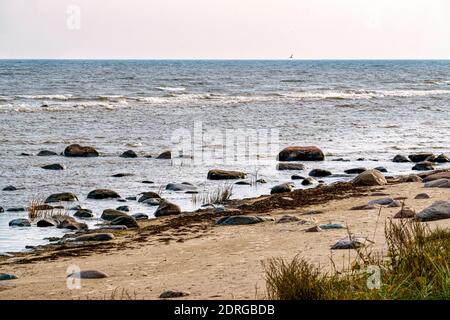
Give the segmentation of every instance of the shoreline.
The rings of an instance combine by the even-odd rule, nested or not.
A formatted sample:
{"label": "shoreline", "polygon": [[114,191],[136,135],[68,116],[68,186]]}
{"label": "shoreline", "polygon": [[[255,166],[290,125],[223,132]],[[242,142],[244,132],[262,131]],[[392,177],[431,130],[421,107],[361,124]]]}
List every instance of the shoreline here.
{"label": "shoreline", "polygon": [[[351,233],[374,238],[373,250],[380,251],[384,249],[383,223],[399,211],[399,207],[357,211],[350,208],[384,197],[405,198],[406,205],[418,211],[439,200],[449,200],[450,190],[443,188],[424,188],[421,182],[403,182],[391,178],[388,185],[371,187],[356,187],[346,183],[240,200],[232,200],[223,212],[216,212],[212,209],[205,209],[176,216],[165,217],[139,222],[140,228],[135,230],[113,231],[114,239],[109,241],[77,244],[69,242],[63,245],[47,245],[34,252],[18,254],[13,257],[0,257],[0,267],[3,272],[15,274],[20,279],[0,282],[0,299],[109,299],[115,290],[124,290],[138,299],[158,299],[160,293],[166,290],[178,290],[189,292],[188,299],[263,299],[265,292],[264,276],[261,261],[274,257],[292,258],[297,254],[307,257],[312,262],[330,269],[330,255],[337,266],[345,265],[355,253],[348,250],[331,251],[330,246],[339,239],[345,237],[350,229]],[[80,290],[68,290],[66,286],[66,269],[71,265],[79,265],[83,270],[94,269],[108,274],[107,279],[81,280],[82,286]],[[223,226],[215,224],[217,218],[238,215],[268,216],[273,220],[249,225]],[[327,223],[342,224],[345,228],[312,233],[304,232],[307,228]],[[433,226],[450,227],[450,219],[427,223]],[[285,215],[294,216],[296,220],[286,223],[276,223]],[[430,199],[415,199],[416,195],[425,192],[431,195]],[[423,176],[431,172],[418,174]],[[92,230],[86,233],[96,233]]]}

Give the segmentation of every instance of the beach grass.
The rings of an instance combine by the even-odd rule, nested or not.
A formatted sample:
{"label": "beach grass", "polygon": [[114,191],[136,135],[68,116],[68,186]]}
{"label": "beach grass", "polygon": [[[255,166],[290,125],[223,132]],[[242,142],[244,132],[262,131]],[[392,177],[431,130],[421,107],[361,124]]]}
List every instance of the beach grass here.
{"label": "beach grass", "polygon": [[[406,220],[397,221],[387,220],[385,227],[385,233],[387,245],[387,255],[377,254],[367,249],[357,249],[357,258],[346,270],[334,271],[330,273],[322,272],[321,268],[310,263],[298,256],[289,261],[277,258],[273,258],[263,263],[265,272],[268,299],[285,300],[326,300],[343,299],[348,300],[359,299],[366,300],[370,299],[405,300],[440,299],[450,299],[450,229],[436,229],[432,230],[425,224],[414,221]],[[379,270],[379,285],[374,286],[368,270]]]}
{"label": "beach grass", "polygon": [[197,204],[219,204],[224,202],[230,199],[233,193],[233,184],[227,183],[220,185],[215,189],[211,191],[204,191],[197,194],[192,194],[192,203]]}

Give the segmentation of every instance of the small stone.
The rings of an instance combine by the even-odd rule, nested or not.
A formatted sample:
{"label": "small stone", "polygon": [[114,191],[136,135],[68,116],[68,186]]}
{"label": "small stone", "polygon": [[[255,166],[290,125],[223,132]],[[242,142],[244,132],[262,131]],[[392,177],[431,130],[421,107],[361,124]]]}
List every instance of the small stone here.
{"label": "small stone", "polygon": [[129,212],[130,210],[131,209],[127,206],[120,206],[116,208],[116,210],[125,212]]}
{"label": "small stone", "polygon": [[425,183],[424,187],[427,188],[450,188],[450,180],[446,179],[438,179],[440,180],[435,180]]}
{"label": "small stone", "polygon": [[305,167],[304,165],[300,163],[286,162],[281,162],[277,164],[277,170],[281,171],[288,170],[296,170],[300,171],[305,169]]}
{"label": "small stone", "polygon": [[57,164],[52,164],[43,166],[41,167],[42,169],[51,170],[64,170],[66,166],[59,164],[55,163]]}
{"label": "small stone", "polygon": [[426,193],[421,193],[417,195],[416,194],[415,199],[429,199],[432,197]]}
{"label": "small stone", "polygon": [[450,203],[445,201],[438,201],[436,202],[435,202],[430,206],[418,213],[416,215],[415,219],[418,221],[432,221],[437,220],[446,219],[450,218]]}
{"label": "small stone", "polygon": [[17,187],[10,185],[5,187],[1,190],[4,191],[14,191],[19,190]]}
{"label": "small stone", "polygon": [[64,156],[69,157],[98,157],[99,153],[92,147],[88,146],[81,146],[78,144],[72,144],[67,147],[64,151]]}
{"label": "small stone", "polygon": [[138,202],[143,202],[149,199],[161,199],[161,198],[157,193],[153,192],[149,191],[151,192],[145,192],[141,193],[142,195],[138,200]]}
{"label": "small stone", "polygon": [[146,180],[144,180],[140,183],[147,184],[154,184],[154,182],[152,181]]}
{"label": "small stone", "polygon": [[377,209],[377,207],[373,205],[372,205],[364,204],[366,205],[362,205],[356,206],[351,208],[350,210],[370,210]]}
{"label": "small stone", "polygon": [[395,200],[389,204],[388,207],[391,208],[402,207],[403,204],[401,204],[403,203],[397,200]]}
{"label": "small stone", "polygon": [[347,174],[359,174],[365,172],[367,169],[363,167],[359,167],[361,168],[356,168],[350,169],[343,171]]}
{"label": "small stone", "polygon": [[210,170],[207,175],[207,179],[212,180],[221,180],[240,179],[245,179],[247,175],[243,172],[235,171],[228,171],[224,170],[214,169],[215,170]]}
{"label": "small stone", "polygon": [[308,228],[303,231],[307,232],[322,232],[323,230],[318,226],[314,226],[309,228]]}
{"label": "small stone", "polygon": [[345,238],[340,240],[334,244],[331,248],[331,250],[350,249],[356,249],[364,246],[364,245],[367,240],[366,238],[358,237],[352,237],[350,238]]}
{"label": "small stone", "polygon": [[119,178],[123,177],[134,176],[134,174],[130,173],[118,173],[111,176],[112,177]]}
{"label": "small stone", "polygon": [[65,201],[69,202],[74,201],[78,201],[78,199],[76,195],[72,193],[68,192],[64,192],[66,193],[59,193],[50,195],[45,201],[45,203],[61,202]]}
{"label": "small stone", "polygon": [[322,224],[318,226],[323,230],[340,229],[346,228],[341,224],[331,223],[327,223],[329,224]]}
{"label": "small stone", "polygon": [[373,169],[376,170],[377,170],[383,173],[387,173],[389,171],[384,167],[380,166]]}
{"label": "small stone", "polygon": [[231,216],[219,218],[216,222],[217,225],[227,225],[225,226],[234,225],[247,225],[259,223],[267,221],[273,221],[274,219],[270,217],[251,216],[247,215],[239,215],[235,216]]}
{"label": "small stone", "polygon": [[308,177],[304,179],[303,180],[301,184],[304,186],[308,186],[313,184],[318,183],[318,181],[311,177]]}
{"label": "small stone", "polygon": [[42,219],[37,222],[37,227],[54,227],[55,225],[55,223],[50,220],[46,219]]}
{"label": "small stone", "polygon": [[9,208],[5,211],[10,212],[22,212],[26,211],[26,209],[22,207],[16,207],[12,208]]}
{"label": "small stone", "polygon": [[67,276],[70,277],[82,279],[99,279],[108,277],[108,275],[106,273],[95,270],[82,270],[84,271],[76,272],[72,273]]}
{"label": "small stone", "polygon": [[157,209],[154,214],[155,217],[158,217],[172,215],[177,215],[181,213],[181,210],[179,206],[175,204],[165,200],[163,201],[162,201]]}
{"label": "small stone", "polygon": [[39,156],[55,156],[59,155],[55,152],[47,150],[43,150],[41,151],[36,155]]}
{"label": "small stone", "polygon": [[415,165],[412,169],[412,170],[419,171],[427,171],[434,170],[434,164],[428,161],[423,161],[425,162],[420,162]]}
{"label": "small stone", "polygon": [[130,216],[126,215],[122,216],[120,216],[114,219],[110,222],[112,226],[113,225],[123,225],[127,227],[128,228],[139,228],[139,226],[134,218]]}
{"label": "small stone", "polygon": [[18,279],[18,277],[12,274],[0,273],[0,281],[11,280]]}
{"label": "small stone", "polygon": [[291,178],[291,180],[301,180],[305,179],[305,177],[298,175],[292,175]]}
{"label": "small stone", "polygon": [[401,155],[396,155],[393,159],[392,161],[398,163],[404,163],[411,162],[410,159],[405,156]]}
{"label": "small stone", "polygon": [[177,291],[168,290],[163,292],[162,292],[159,297],[159,298],[163,299],[176,298],[188,296],[191,294],[187,292]]}

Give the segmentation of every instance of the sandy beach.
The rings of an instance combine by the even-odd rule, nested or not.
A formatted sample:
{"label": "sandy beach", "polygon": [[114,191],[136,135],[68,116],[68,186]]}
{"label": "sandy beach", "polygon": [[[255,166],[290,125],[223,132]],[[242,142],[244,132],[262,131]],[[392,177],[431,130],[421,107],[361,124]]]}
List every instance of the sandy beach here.
{"label": "sandy beach", "polygon": [[[418,212],[436,201],[450,199],[450,188],[424,188],[423,182],[398,183],[374,187],[350,188],[339,193],[331,187],[321,187],[320,196],[313,196],[314,191],[310,191],[310,201],[303,199],[304,191],[269,196],[239,201],[233,204],[223,214],[205,211],[177,216],[159,218],[139,223],[140,230],[115,231],[115,239],[108,242],[77,246],[55,246],[34,253],[22,254],[9,258],[0,257],[1,272],[14,273],[19,279],[12,281],[3,281],[0,285],[0,299],[157,299],[164,290],[175,290],[189,293],[188,299],[263,299],[266,293],[262,262],[273,257],[292,259],[295,255],[299,255],[322,267],[324,272],[331,270],[331,258],[337,268],[348,266],[355,254],[354,250],[329,250],[337,240],[347,237],[349,231],[355,235],[364,236],[374,241],[372,250],[381,252],[385,249],[384,230],[385,221],[395,215],[401,208],[387,208],[367,210],[350,210],[353,206],[363,205],[372,200],[386,197],[404,199],[406,205]],[[83,270],[96,270],[106,273],[109,277],[102,279],[81,280],[81,288],[73,290],[67,288],[67,267],[77,265]],[[276,220],[250,225],[226,226],[215,225],[215,220],[222,215],[247,214],[269,216]],[[308,227],[328,223],[340,223],[348,228],[318,232],[304,232]],[[429,221],[431,227],[450,227],[450,220]],[[276,223],[284,215],[294,216],[301,220],[287,223]],[[427,192],[429,199],[415,199],[416,194]],[[274,208],[259,206],[264,202],[276,204]],[[301,206],[289,202],[303,203]]]}

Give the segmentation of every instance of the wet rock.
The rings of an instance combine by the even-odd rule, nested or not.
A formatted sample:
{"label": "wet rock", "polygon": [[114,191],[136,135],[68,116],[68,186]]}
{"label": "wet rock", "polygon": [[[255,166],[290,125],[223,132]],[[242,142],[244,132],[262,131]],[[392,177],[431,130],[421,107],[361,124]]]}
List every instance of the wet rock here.
{"label": "wet rock", "polygon": [[72,193],[68,192],[64,192],[66,193],[59,193],[50,195],[45,201],[45,203],[63,202],[68,201],[66,202],[78,201],[78,199],[76,195]]}
{"label": "wet rock", "polygon": [[155,158],[158,159],[170,159],[172,158],[171,151],[164,151],[166,152],[163,152],[159,155]]}
{"label": "wet rock", "polygon": [[189,184],[181,183],[171,183],[167,184],[165,189],[171,191],[185,191],[194,190],[197,188],[194,186]]}
{"label": "wet rock", "polygon": [[41,167],[42,169],[49,170],[65,170],[65,166],[57,163],[53,164],[47,165]]}
{"label": "wet rock", "polygon": [[43,150],[41,151],[36,155],[39,156],[55,156],[59,155],[55,152],[47,150]]}
{"label": "wet rock", "polygon": [[239,181],[234,184],[238,185],[242,185],[251,186],[251,183],[247,181]]}
{"label": "wet rock", "polygon": [[326,230],[341,229],[345,228],[342,224],[330,223],[326,224],[322,224],[318,226],[323,230]]}
{"label": "wet rock", "polygon": [[11,280],[18,279],[18,277],[12,274],[0,273],[0,281]]}
{"label": "wet rock", "polygon": [[76,211],[81,209],[83,208],[79,205],[77,205],[72,207],[68,210],[72,211]]}
{"label": "wet rock", "polygon": [[345,238],[340,240],[334,244],[331,248],[331,250],[353,249],[356,249],[364,246],[367,239],[362,237],[351,237],[349,238]]}
{"label": "wet rock", "polygon": [[291,146],[293,147],[288,147],[284,149],[279,153],[277,157],[278,161],[323,161],[325,157],[323,152],[318,147],[312,146]]}
{"label": "wet rock", "polygon": [[100,271],[94,270],[81,270],[83,271],[71,273],[71,274],[67,276],[69,277],[81,279],[100,279],[108,277],[109,276],[105,273]]}
{"label": "wet rock", "polygon": [[283,171],[286,170],[296,170],[300,171],[305,169],[305,167],[304,165],[300,163],[285,162],[281,162],[277,164],[277,170]]}
{"label": "wet rock", "polygon": [[231,216],[219,218],[216,222],[217,225],[247,225],[259,223],[267,221],[273,221],[274,219],[270,217],[251,216],[249,215],[238,215],[236,216]]}
{"label": "wet rock", "polygon": [[142,182],[141,180],[141,183],[146,184],[154,184],[154,182],[152,181],[147,180],[143,180]]}
{"label": "wet rock", "polygon": [[373,169],[376,170],[377,170],[383,173],[387,173],[389,171],[384,167],[380,166]]}
{"label": "wet rock", "polygon": [[430,196],[426,193],[421,193],[417,195],[416,194],[415,199],[429,199],[432,197]]}
{"label": "wet rock", "polygon": [[70,216],[64,215],[57,215],[52,217],[52,222],[53,220],[56,224],[57,228],[61,229],[76,230],[84,230],[88,229],[88,226],[84,223],[77,222],[76,219]]}
{"label": "wet rock", "polygon": [[408,157],[401,155],[396,155],[393,159],[392,161],[398,163],[404,163],[411,162],[411,161]]}
{"label": "wet rock", "polygon": [[307,186],[312,185],[318,183],[318,181],[311,177],[307,177],[304,179],[303,180],[301,184],[304,186]]}
{"label": "wet rock", "polygon": [[416,214],[415,219],[418,221],[432,221],[437,220],[446,219],[450,218],[450,203],[445,201],[438,201],[436,202],[435,202],[430,206],[420,212]]}
{"label": "wet rock", "polygon": [[143,202],[149,199],[159,199],[161,198],[157,193],[153,192],[149,191],[151,192],[143,192],[141,197],[138,200],[138,202]]}
{"label": "wet rock", "polygon": [[280,219],[275,222],[278,223],[286,223],[297,222],[301,220],[298,217],[290,215],[285,215],[280,218]]}
{"label": "wet rock", "polygon": [[293,180],[301,180],[305,179],[305,177],[298,175],[292,175],[291,178]]}
{"label": "wet rock", "polygon": [[419,153],[415,154],[412,154],[407,157],[413,162],[417,163],[426,161],[426,159],[433,156],[433,154],[431,153]]}
{"label": "wet rock", "polygon": [[98,157],[99,153],[93,147],[87,146],[81,146],[78,144],[72,144],[67,147],[64,151],[64,156],[69,157]]}
{"label": "wet rock", "polygon": [[277,185],[271,188],[271,194],[275,194],[282,193],[290,192],[294,189],[294,185],[290,183],[282,183],[284,184]]}
{"label": "wet rock", "polygon": [[177,291],[168,290],[163,292],[162,292],[159,297],[160,298],[162,299],[177,298],[188,296],[191,295],[187,292]]}
{"label": "wet rock", "polygon": [[139,228],[139,227],[136,221],[133,217],[126,215],[122,216],[120,216],[114,219],[110,222],[112,226],[113,225],[123,225],[127,227],[128,228]]}
{"label": "wet rock", "polygon": [[5,187],[1,190],[4,191],[15,191],[20,189],[14,186],[10,185]]}
{"label": "wet rock", "polygon": [[326,177],[332,175],[332,173],[330,171],[322,169],[314,169],[309,172],[309,176],[316,177]]}
{"label": "wet rock", "polygon": [[428,161],[423,161],[425,162],[420,162],[415,165],[412,169],[412,170],[419,171],[425,171],[434,170],[434,164]]}
{"label": "wet rock", "polygon": [[343,171],[347,174],[359,174],[365,172],[367,169],[363,167],[358,167],[360,168],[354,168]]}
{"label": "wet rock", "polygon": [[125,158],[136,158],[139,156],[132,150],[128,150],[124,152],[120,155],[120,157]]}
{"label": "wet rock", "polygon": [[377,170],[368,170],[360,174],[355,178],[351,182],[356,186],[369,186],[386,185],[387,181],[383,174]]}
{"label": "wet rock", "polygon": [[394,202],[394,199],[390,198],[383,198],[379,199],[376,199],[368,202],[368,205],[389,205]]}
{"label": "wet rock", "polygon": [[175,204],[165,200],[163,201],[162,201],[157,209],[154,214],[155,217],[158,217],[172,215],[176,215],[181,213],[181,210],[179,206]]}
{"label": "wet rock", "polygon": [[129,201],[136,201],[137,199],[137,197],[133,196],[128,197],[124,198]]}
{"label": "wet rock", "polygon": [[120,206],[116,208],[116,210],[125,212],[129,212],[130,210],[131,209],[127,206]]}
{"label": "wet rock", "polygon": [[268,182],[264,179],[258,179],[257,178],[256,183],[264,184]]}
{"label": "wet rock", "polygon": [[234,171],[228,171],[224,170],[214,169],[215,170],[210,170],[207,175],[207,179],[212,180],[221,180],[240,179],[244,179],[246,178],[246,174],[242,172]]}
{"label": "wet rock", "polygon": [[410,175],[402,176],[398,177],[398,181],[402,183],[407,183],[422,182],[422,178],[421,177],[417,175],[412,174]]}
{"label": "wet rock", "polygon": [[10,212],[22,212],[26,211],[26,209],[22,207],[16,207],[12,208],[9,208],[5,211]]}
{"label": "wet rock", "polygon": [[440,179],[438,180],[430,181],[426,183],[425,183],[424,187],[427,188],[450,188],[450,180],[446,179]]}
{"label": "wet rock", "polygon": [[142,203],[152,206],[159,206],[162,201],[164,200],[160,198],[150,198],[145,200]]}
{"label": "wet rock", "polygon": [[399,219],[414,218],[416,214],[415,210],[412,209],[408,207],[403,207],[399,212],[395,214],[393,218],[395,219]]}
{"label": "wet rock", "polygon": [[14,219],[9,222],[9,226],[12,227],[31,227],[31,224],[29,220],[27,219],[19,218],[21,219]]}
{"label": "wet rock", "polygon": [[0,207],[0,213],[3,213],[4,212],[4,208],[2,207]]}
{"label": "wet rock", "polygon": [[74,217],[81,218],[90,218],[94,217],[92,210],[88,209],[79,209],[74,213]]}
{"label": "wet rock", "polygon": [[86,241],[108,241],[114,239],[114,235],[110,233],[89,233],[91,234],[87,234],[81,235],[73,239],[73,241],[77,241],[81,242]]}
{"label": "wet rock", "polygon": [[145,214],[141,213],[138,213],[131,216],[137,221],[150,219],[149,218],[149,216]]}
{"label": "wet rock", "polygon": [[101,219],[109,221],[111,221],[119,217],[126,216],[127,216],[127,214],[121,211],[116,210],[112,209],[106,209],[102,212]]}
{"label": "wet rock", "polygon": [[52,221],[48,219],[42,219],[37,222],[37,227],[55,227],[55,223]]}
{"label": "wet rock", "polygon": [[440,172],[436,173],[426,176],[423,180],[424,182],[428,182],[442,179],[446,179],[450,180],[450,171],[443,171],[445,172]]}
{"label": "wet rock", "polygon": [[97,189],[90,192],[89,193],[87,197],[89,199],[102,199],[121,198],[119,194],[116,192],[112,190],[106,189]]}
{"label": "wet rock", "polygon": [[450,162],[450,157],[448,157],[448,156],[444,154],[442,154],[438,155],[438,156],[434,158],[433,162],[438,163],[446,163]]}
{"label": "wet rock", "polygon": [[130,173],[118,173],[111,176],[112,177],[119,178],[123,177],[134,176],[134,174]]}
{"label": "wet rock", "polygon": [[22,153],[19,154],[19,156],[32,156],[32,154],[22,152]]}

